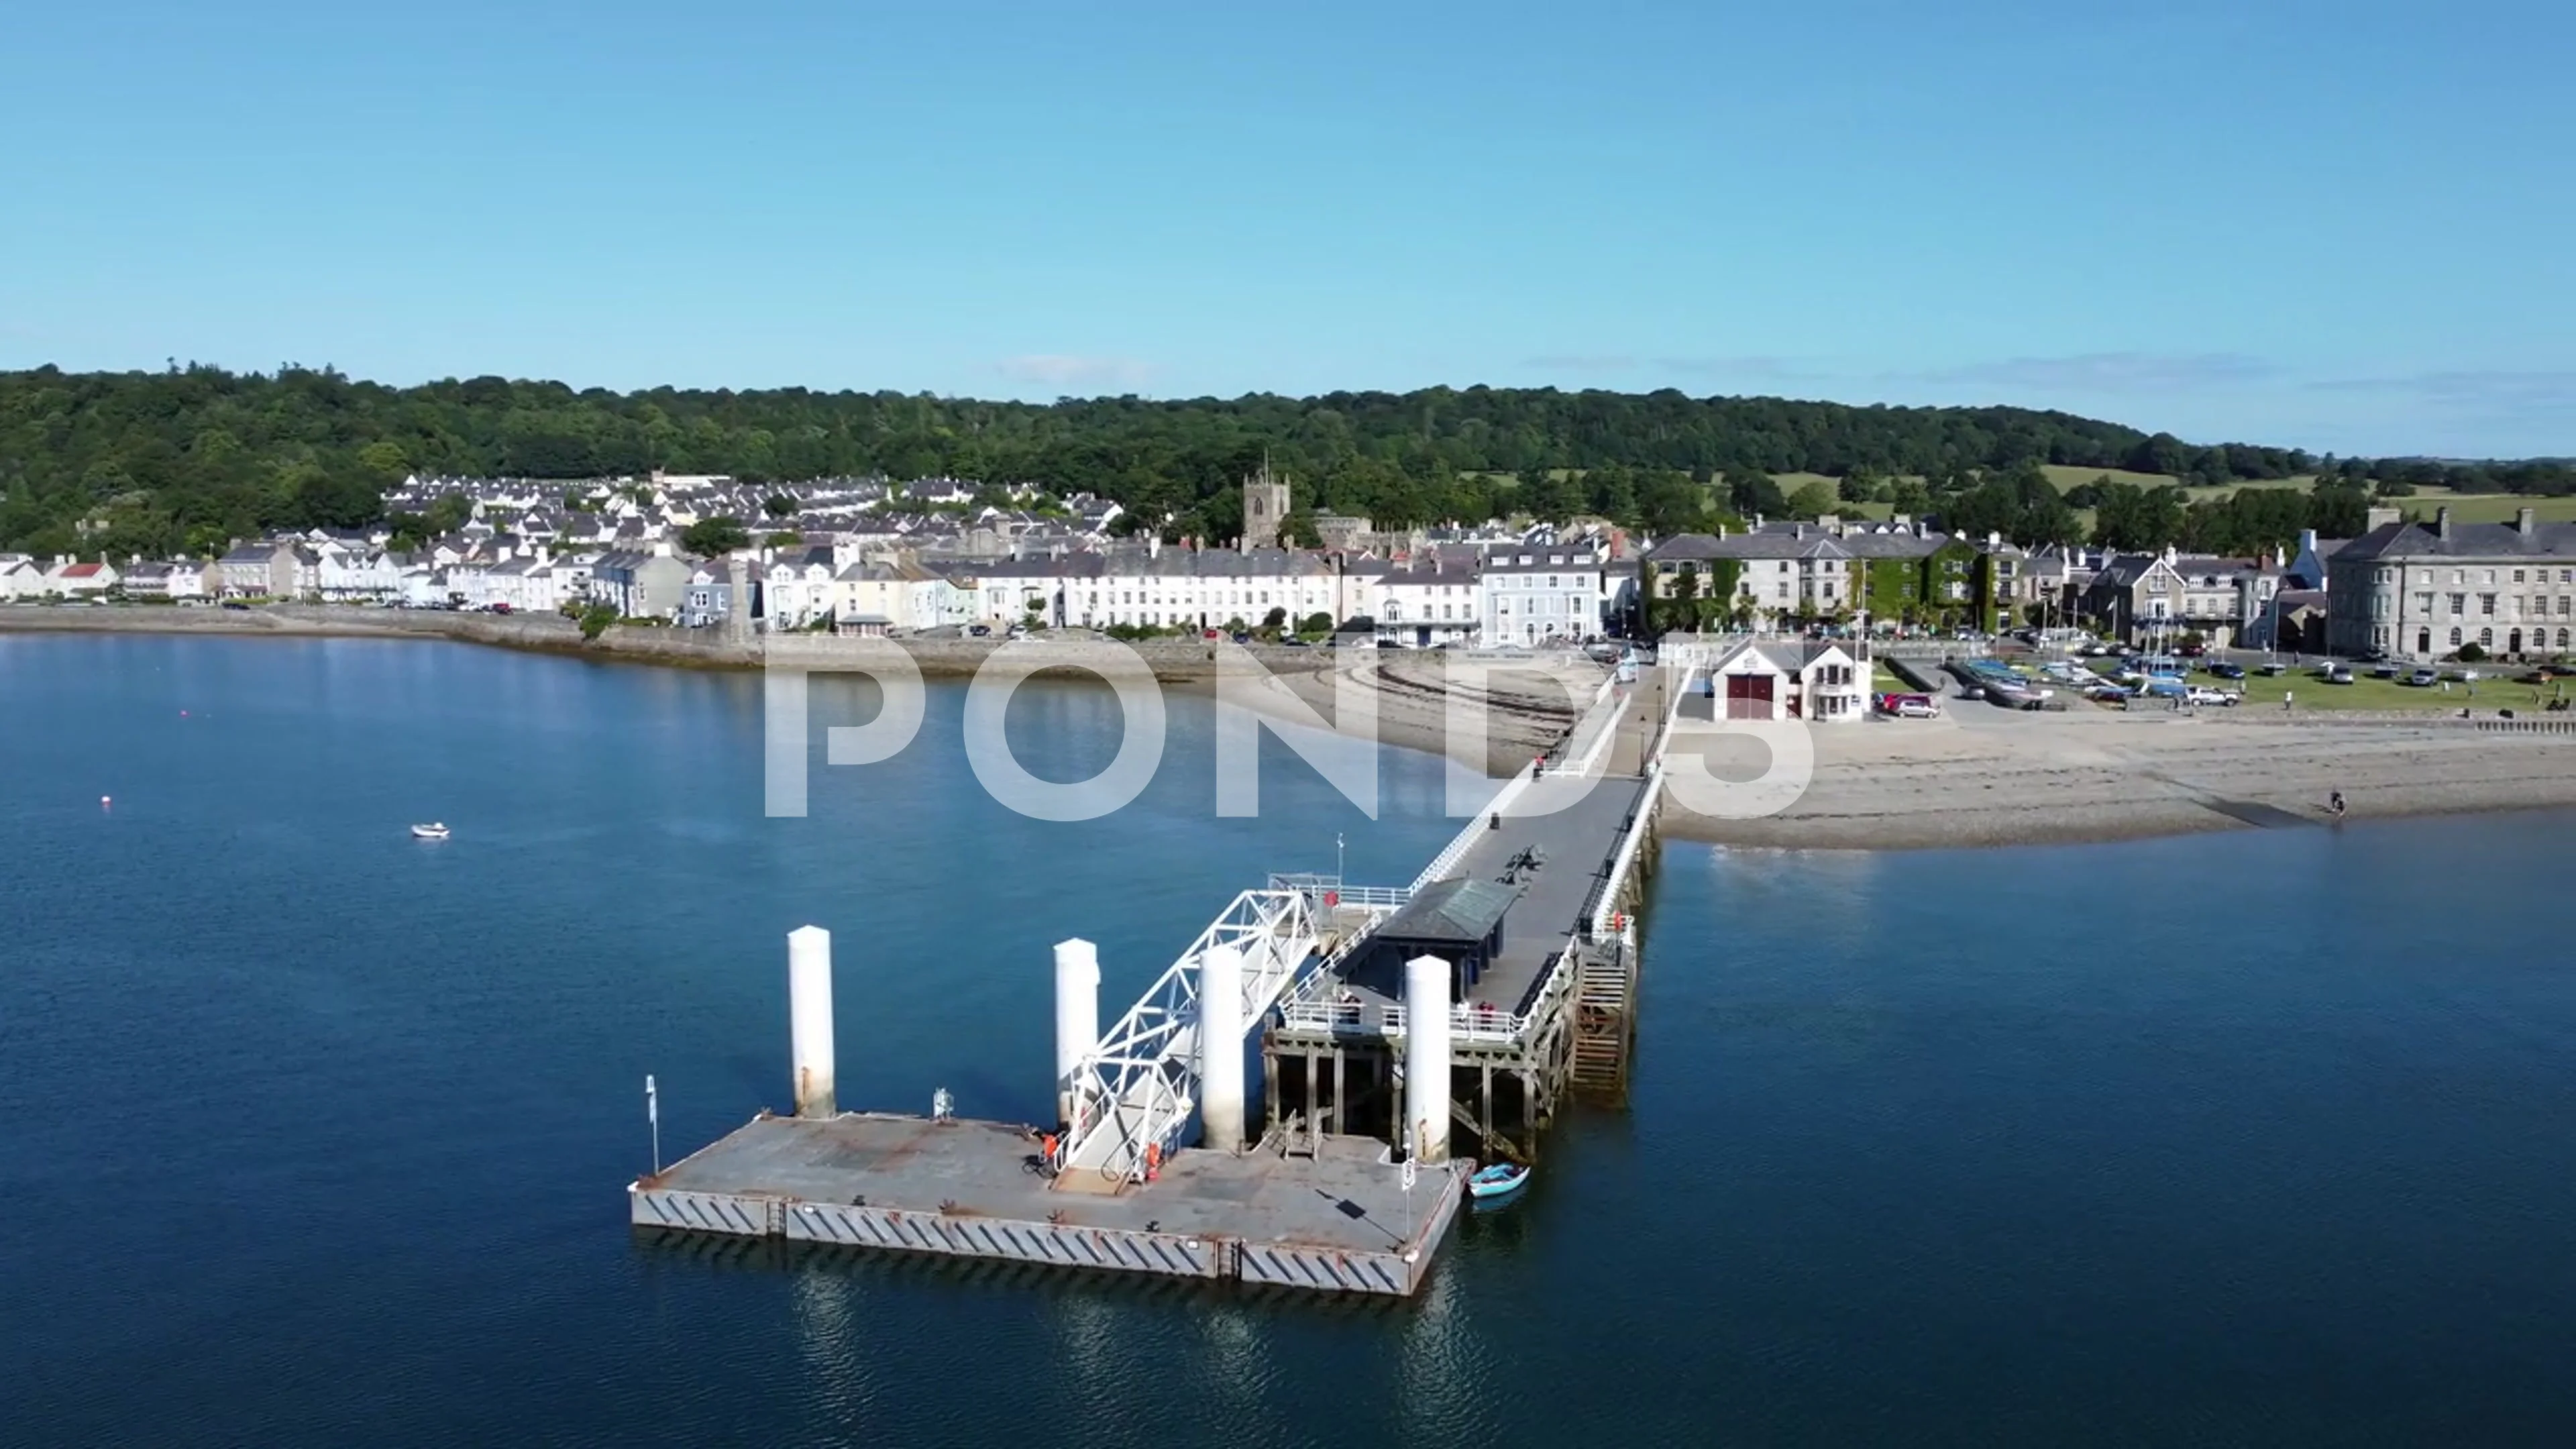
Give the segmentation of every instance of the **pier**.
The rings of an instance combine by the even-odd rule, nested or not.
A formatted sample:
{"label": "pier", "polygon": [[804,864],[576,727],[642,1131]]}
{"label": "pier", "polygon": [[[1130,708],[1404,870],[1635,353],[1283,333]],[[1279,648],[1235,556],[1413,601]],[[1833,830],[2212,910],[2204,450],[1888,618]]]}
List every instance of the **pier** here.
{"label": "pier", "polygon": [[[1370,887],[1322,875],[1282,874],[1240,893],[1118,1020],[1099,1029],[1097,950],[1079,939],[1055,947],[1057,1133],[985,1122],[840,1110],[833,1098],[829,936],[810,926],[789,937],[795,1117],[761,1116],[704,1149],[628,1187],[635,1226],[966,1258],[1390,1296],[1416,1292],[1462,1203],[1477,1160],[1535,1161],[1544,1131],[1572,1096],[1623,1097],[1635,1040],[1640,880],[1652,866],[1654,817],[1679,683],[1631,683],[1606,678],[1561,745],[1522,768],[1408,885]],[[1252,1121],[1243,1070],[1258,1033],[1262,1114]]]}

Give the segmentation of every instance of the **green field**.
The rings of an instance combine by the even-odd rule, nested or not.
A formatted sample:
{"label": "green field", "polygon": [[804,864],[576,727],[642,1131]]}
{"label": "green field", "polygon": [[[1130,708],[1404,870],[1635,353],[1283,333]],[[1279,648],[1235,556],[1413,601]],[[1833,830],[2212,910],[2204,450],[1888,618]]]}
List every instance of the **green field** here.
{"label": "green field", "polygon": [[2538,712],[2542,704],[2566,690],[2567,680],[2541,686],[2517,682],[2528,666],[2475,666],[2482,677],[2473,683],[2453,681],[2446,693],[2440,686],[2416,688],[2395,680],[2374,678],[2362,667],[2351,684],[2330,684],[2304,668],[2276,677],[2252,673],[2243,681],[2226,681],[2194,672],[2190,677],[2194,683],[2244,691],[2244,701],[2233,708],[2281,710],[2287,698],[2293,711],[2401,711],[2454,712],[2465,707],[2487,712],[2502,708]]}
{"label": "green field", "polygon": [[[2421,488],[2412,496],[2390,501],[2410,518],[2430,523],[2437,508],[2449,506],[2458,522],[2513,522],[2520,507],[2531,506],[2543,522],[2576,522],[2576,496],[2553,497],[2507,494],[2455,494],[2440,488]],[[2171,475],[2059,465],[2043,465],[2044,474],[2063,492],[2103,478],[2140,487],[2183,486],[2188,502],[2215,501],[2245,489],[2309,489],[2316,480],[2308,475],[2276,480],[2251,480],[2209,487],[2184,485]],[[1839,517],[1884,520],[1893,514],[1891,504],[1843,501],[1832,510]],[[1785,495],[1810,484],[1823,483],[1839,487],[1839,478],[1809,471],[1772,474]],[[1483,475],[1516,487],[1517,479],[1511,474],[1495,473]],[[2093,521],[2090,510],[2078,510],[2078,517],[2089,534]],[[1709,491],[1712,503],[1720,501],[1721,489],[1713,485]],[[1554,470],[1564,476],[1578,470]]]}
{"label": "green field", "polygon": [[2534,507],[2541,522],[2576,522],[2576,496],[2551,497],[2507,494],[2453,494],[2447,490],[2426,488],[2412,496],[2392,501],[2393,505],[2402,508],[2408,517],[2430,522],[2437,508],[2449,507],[2456,522],[2514,522],[2521,507]]}

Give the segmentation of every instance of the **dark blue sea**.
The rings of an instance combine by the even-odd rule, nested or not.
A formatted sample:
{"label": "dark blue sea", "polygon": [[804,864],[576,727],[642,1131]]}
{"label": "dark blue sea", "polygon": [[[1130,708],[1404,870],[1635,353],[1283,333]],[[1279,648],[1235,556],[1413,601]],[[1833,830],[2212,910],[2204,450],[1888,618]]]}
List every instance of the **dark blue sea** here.
{"label": "dark blue sea", "polygon": [[[565,661],[439,643],[0,636],[0,1443],[53,1445],[752,1444],[2566,1444],[2576,1426],[2576,969],[2564,883],[2576,820],[2543,813],[2245,833],[2089,847],[1877,855],[1733,853],[1673,844],[1653,885],[1634,1100],[1566,1121],[1524,1201],[1465,1223],[1419,1302],[1358,1305],[635,1238],[623,1189],[651,1155],[640,1087],[653,1072],[674,1156],[787,1099],[783,932],[811,920],[835,932],[843,1104],[920,1111],[946,1086],[967,1115],[1031,1121],[1048,1113],[1050,944],[1075,933],[1100,941],[1114,1013],[1237,891],[1273,869],[1329,869],[1340,832],[1352,878],[1402,882],[1446,836],[1434,760],[1389,751],[1374,823],[1274,746],[1257,821],[1214,818],[1209,707],[1175,697],[1167,761],[1142,801],[1085,825],[1031,822],[985,800],[957,742],[961,691],[936,689],[921,739],[890,763],[815,770],[808,819],[763,818],[758,679]],[[1120,718],[1106,691],[1026,687],[1010,720],[1032,770],[1069,779],[1107,762]],[[873,705],[856,685],[823,690],[818,715],[855,721]],[[456,836],[424,846],[404,827],[434,817]]]}

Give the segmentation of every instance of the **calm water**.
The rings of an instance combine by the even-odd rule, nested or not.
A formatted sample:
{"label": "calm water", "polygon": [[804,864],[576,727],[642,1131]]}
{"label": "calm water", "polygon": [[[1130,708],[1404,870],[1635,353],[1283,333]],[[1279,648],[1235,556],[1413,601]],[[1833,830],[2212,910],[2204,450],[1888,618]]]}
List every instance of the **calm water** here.
{"label": "calm water", "polygon": [[[2047,850],[1827,858],[1669,849],[1650,919],[1642,1051],[1632,1110],[1572,1121],[1525,1202],[1467,1224],[1422,1302],[1394,1309],[636,1242],[621,1187],[646,1162],[641,1077],[661,1079],[666,1143],[685,1151],[786,1096],[782,932],[810,919],[836,932],[843,1102],[918,1110],[944,1084],[970,1114],[1028,1120],[1047,1112],[1048,944],[1075,932],[1101,941],[1114,1011],[1234,892],[1269,868],[1328,868],[1342,830],[1354,878],[1403,880],[1446,835],[1431,761],[1389,754],[1385,818],[1371,825],[1280,752],[1257,822],[1212,819],[1207,708],[1175,699],[1168,763],[1138,807],[1086,826],[1031,823],[983,800],[957,746],[958,693],[938,693],[921,741],[890,766],[816,771],[812,819],[761,819],[756,680],[562,662],[430,643],[0,638],[0,1441],[32,1443],[1573,1443],[2564,1442],[2576,1425],[2576,1238],[2576,987],[2560,909],[2571,819],[2535,815]],[[1031,688],[1012,715],[1033,770],[1064,779],[1106,763],[1118,716],[1106,693]],[[408,841],[404,824],[439,816],[458,828],[443,847]]]}

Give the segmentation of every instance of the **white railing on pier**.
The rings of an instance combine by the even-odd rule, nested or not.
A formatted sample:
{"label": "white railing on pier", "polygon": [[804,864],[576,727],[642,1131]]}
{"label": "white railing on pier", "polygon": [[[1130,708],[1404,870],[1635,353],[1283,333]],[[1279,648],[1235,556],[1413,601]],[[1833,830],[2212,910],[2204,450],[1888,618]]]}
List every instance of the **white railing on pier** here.
{"label": "white railing on pier", "polygon": [[1673,691],[1674,699],[1662,732],[1651,753],[1651,762],[1633,815],[1626,826],[1585,928],[1593,939],[1611,934],[1611,917],[1618,915],[1617,902],[1634,865],[1658,803],[1665,774],[1665,756],[1697,672],[1694,667],[1681,670],[1680,687]]}
{"label": "white railing on pier", "polygon": [[1113,1180],[1142,1180],[1150,1146],[1170,1154],[1196,1105],[1199,1055],[1199,989],[1201,965],[1210,949],[1223,945],[1242,952],[1242,1013],[1238,1019],[1248,1027],[1259,1022],[1315,959],[1320,926],[1303,890],[1270,889],[1244,891],[1108,1031],[1076,1071],[1063,1161],[1067,1172],[1098,1172]]}
{"label": "white railing on pier", "polygon": [[1415,891],[1443,878],[1456,867],[1486,830],[1486,816],[1506,810],[1534,781],[1536,765],[1534,760],[1530,765],[1523,766],[1482,809],[1472,816],[1458,834],[1415,878],[1408,889]]}
{"label": "white railing on pier", "polygon": [[1269,888],[1276,890],[1294,890],[1304,894],[1311,912],[1347,908],[1376,910],[1399,908],[1410,901],[1414,889],[1409,887],[1350,886],[1338,877],[1318,874],[1274,874],[1269,878]]}
{"label": "white railing on pier", "polygon": [[1597,938],[1609,934],[1622,888],[1634,868],[1637,856],[1648,830],[1664,776],[1664,763],[1659,757],[1650,768],[1634,814],[1627,826],[1586,925],[1590,935]]}
{"label": "white railing on pier", "polygon": [[1546,769],[1543,773],[1550,777],[1583,777],[1592,774],[1616,738],[1629,696],[1618,692],[1616,675],[1606,681],[1578,727],[1576,738],[1580,738],[1580,730],[1588,725],[1593,731],[1590,741],[1580,756]]}

